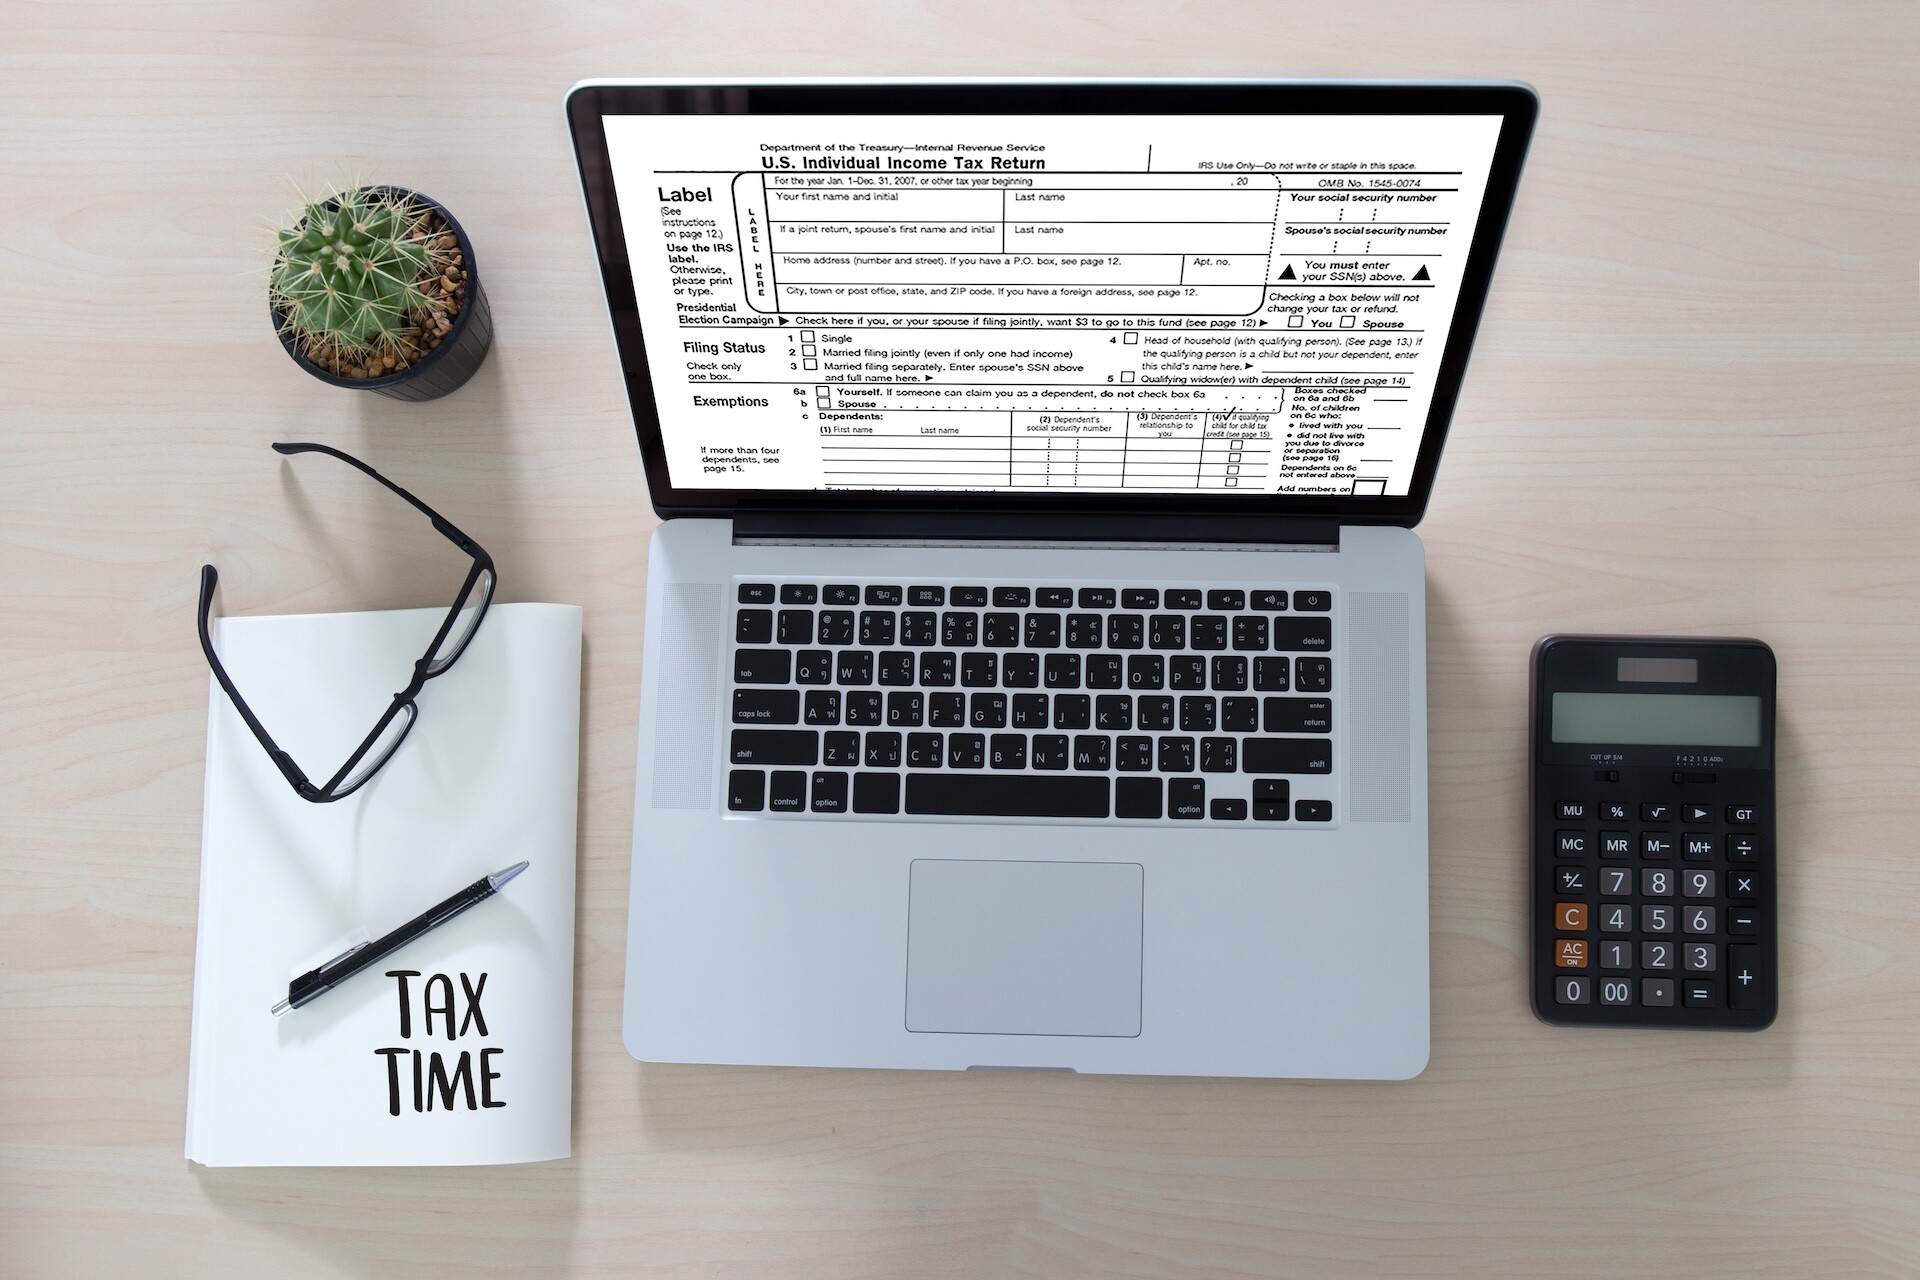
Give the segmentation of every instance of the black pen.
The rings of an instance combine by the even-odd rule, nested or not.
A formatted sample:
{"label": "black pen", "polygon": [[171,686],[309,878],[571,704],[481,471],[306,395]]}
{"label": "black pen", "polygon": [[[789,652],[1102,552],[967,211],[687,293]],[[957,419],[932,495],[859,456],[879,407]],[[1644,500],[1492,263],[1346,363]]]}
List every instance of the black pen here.
{"label": "black pen", "polygon": [[359,944],[330,961],[293,979],[290,983],[287,998],[271,1008],[275,1017],[307,1003],[393,952],[401,948],[495,894],[501,887],[528,867],[528,861],[521,862],[477,881],[380,938]]}

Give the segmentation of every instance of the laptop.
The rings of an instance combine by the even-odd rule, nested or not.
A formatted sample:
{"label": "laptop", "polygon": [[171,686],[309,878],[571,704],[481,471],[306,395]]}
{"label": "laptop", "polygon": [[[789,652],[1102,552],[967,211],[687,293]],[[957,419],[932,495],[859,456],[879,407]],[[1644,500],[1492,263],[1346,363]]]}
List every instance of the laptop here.
{"label": "laptop", "polygon": [[1429,915],[1423,552],[1417,536],[1537,110],[1519,83],[590,81],[570,90],[566,107],[652,505],[624,1015],[625,1045],[641,1061],[1271,1077],[1409,1079],[1429,1058]]}

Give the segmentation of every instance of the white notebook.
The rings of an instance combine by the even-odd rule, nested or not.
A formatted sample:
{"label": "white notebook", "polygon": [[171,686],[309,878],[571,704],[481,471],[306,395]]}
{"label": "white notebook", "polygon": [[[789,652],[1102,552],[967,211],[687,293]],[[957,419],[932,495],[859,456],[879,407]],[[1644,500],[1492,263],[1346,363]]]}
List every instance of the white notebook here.
{"label": "white notebook", "polygon": [[[218,686],[211,683],[201,882],[185,1156],[206,1165],[456,1165],[544,1160],[569,1156],[581,612],[570,605],[496,604],[456,666],[425,684],[411,736],[362,790],[331,805],[305,802],[286,783]],[[374,724],[445,616],[443,609],[219,620],[214,643],[230,675],[262,723],[317,784],[325,780]],[[378,937],[480,878],[525,859],[530,866],[497,894],[297,1010],[272,1015],[291,979],[366,937]]]}

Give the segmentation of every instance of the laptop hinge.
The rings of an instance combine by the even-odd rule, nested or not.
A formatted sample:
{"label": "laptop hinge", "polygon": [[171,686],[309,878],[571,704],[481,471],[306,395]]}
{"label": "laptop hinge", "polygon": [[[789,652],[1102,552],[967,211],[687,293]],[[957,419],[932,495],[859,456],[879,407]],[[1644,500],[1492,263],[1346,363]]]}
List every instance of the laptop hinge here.
{"label": "laptop hinge", "polygon": [[1339,547],[1339,523],[1334,519],[1234,514],[1027,512],[1023,513],[862,510],[822,511],[755,507],[737,509],[733,517],[735,542],[929,542],[1194,544],[1215,545],[1240,544]]}

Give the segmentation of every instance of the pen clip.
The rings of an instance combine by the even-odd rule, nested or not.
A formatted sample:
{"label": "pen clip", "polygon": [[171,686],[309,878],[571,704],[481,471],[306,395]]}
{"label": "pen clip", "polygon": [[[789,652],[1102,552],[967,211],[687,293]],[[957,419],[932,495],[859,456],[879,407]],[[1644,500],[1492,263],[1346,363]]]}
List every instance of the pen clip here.
{"label": "pen clip", "polygon": [[341,962],[369,944],[371,940],[371,933],[362,925],[326,940],[322,949],[318,948],[308,954],[304,961],[290,968],[290,974],[302,976]]}
{"label": "pen clip", "polygon": [[350,946],[347,950],[317,966],[316,969],[324,969],[341,962],[352,956],[358,951],[370,945],[370,939],[364,939]]}

